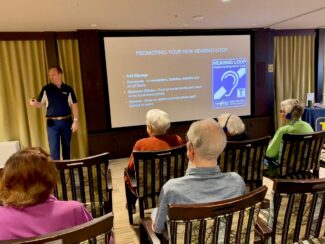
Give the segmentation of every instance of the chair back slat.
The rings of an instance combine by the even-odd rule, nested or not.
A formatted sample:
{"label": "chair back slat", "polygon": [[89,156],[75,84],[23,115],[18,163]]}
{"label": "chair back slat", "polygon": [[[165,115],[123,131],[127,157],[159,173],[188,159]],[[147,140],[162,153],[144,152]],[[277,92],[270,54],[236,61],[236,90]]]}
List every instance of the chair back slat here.
{"label": "chair back slat", "polygon": [[170,243],[254,243],[254,234],[255,224],[261,204],[264,199],[267,189],[266,185],[261,187],[242,196],[231,199],[211,203],[201,204],[170,204],[169,206],[167,226],[170,239]]}
{"label": "chair back slat", "polygon": [[61,160],[53,161],[57,168],[59,173],[59,178],[60,180],[54,190],[53,194],[60,200],[75,200],[84,203],[85,207],[91,212],[93,217],[101,216],[112,211],[112,190],[110,185],[109,170],[109,152],[92,156],[86,158],[69,160]]}
{"label": "chair back slat", "polygon": [[137,184],[137,190],[139,201],[140,213],[140,217],[143,217],[143,211],[146,209],[152,208],[157,206],[159,194],[162,187],[169,179],[184,176],[187,166],[186,145],[182,145],[182,146],[166,150],[156,151],[145,151],[133,152],[134,163],[135,167],[135,173]]}
{"label": "chair back slat", "polygon": [[84,175],[82,167],[78,167],[78,172],[79,178],[80,192],[81,202],[86,202],[86,198],[85,195],[86,197],[85,186],[85,182]]}
{"label": "chair back slat", "polygon": [[315,237],[319,237],[324,235],[325,218],[324,214],[325,202],[325,179],[311,179],[309,180],[275,180],[273,188],[273,203],[274,209],[270,209],[271,212],[268,224],[272,230],[271,243],[290,243],[308,239]]}
{"label": "chair back slat", "polygon": [[224,151],[220,156],[218,160],[218,163],[222,172],[236,172],[241,175],[245,182],[247,190],[250,191],[262,186],[264,165],[264,158],[267,147],[270,140],[270,136],[252,140],[240,141],[229,141]]}
{"label": "chair back slat", "polygon": [[[301,173],[301,177],[305,178],[309,177],[308,171],[312,170],[315,177],[318,177],[320,164],[320,160],[319,160],[322,147],[325,141],[325,131],[306,134],[300,134],[296,135],[292,134],[284,134],[282,140],[282,146],[280,150],[280,171],[279,173],[281,178],[295,174]],[[302,175],[306,171],[306,176]]]}

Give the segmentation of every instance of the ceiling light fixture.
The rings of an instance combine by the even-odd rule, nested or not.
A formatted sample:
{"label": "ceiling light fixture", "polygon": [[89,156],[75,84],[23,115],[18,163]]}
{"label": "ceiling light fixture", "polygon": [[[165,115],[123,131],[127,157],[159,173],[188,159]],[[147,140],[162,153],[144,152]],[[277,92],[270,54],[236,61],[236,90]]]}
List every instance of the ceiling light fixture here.
{"label": "ceiling light fixture", "polygon": [[97,24],[90,24],[91,27],[97,27]]}

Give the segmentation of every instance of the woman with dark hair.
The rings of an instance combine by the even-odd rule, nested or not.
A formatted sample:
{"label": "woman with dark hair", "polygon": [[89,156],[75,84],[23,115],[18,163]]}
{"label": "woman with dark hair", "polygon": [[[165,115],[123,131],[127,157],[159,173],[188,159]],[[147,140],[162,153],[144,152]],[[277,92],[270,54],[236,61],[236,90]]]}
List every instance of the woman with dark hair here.
{"label": "woman with dark hair", "polygon": [[48,154],[40,148],[27,148],[12,155],[7,161],[4,167],[0,182],[0,199],[4,205],[0,207],[0,240],[9,240],[35,236],[44,234],[75,226],[90,221],[92,218],[89,212],[84,208],[82,204],[76,201],[58,201],[51,193],[57,181],[57,171]]}

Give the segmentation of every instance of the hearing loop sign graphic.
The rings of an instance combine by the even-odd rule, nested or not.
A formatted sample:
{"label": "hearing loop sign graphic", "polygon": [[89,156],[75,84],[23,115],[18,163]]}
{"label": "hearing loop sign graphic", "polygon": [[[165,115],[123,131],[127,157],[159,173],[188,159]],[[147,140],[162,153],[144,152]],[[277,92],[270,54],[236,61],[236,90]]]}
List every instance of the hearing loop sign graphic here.
{"label": "hearing loop sign graphic", "polygon": [[247,69],[248,65],[247,63],[247,59],[241,58],[234,59],[216,59],[212,60],[212,108],[235,107],[245,106],[247,98],[247,75],[248,71]]}

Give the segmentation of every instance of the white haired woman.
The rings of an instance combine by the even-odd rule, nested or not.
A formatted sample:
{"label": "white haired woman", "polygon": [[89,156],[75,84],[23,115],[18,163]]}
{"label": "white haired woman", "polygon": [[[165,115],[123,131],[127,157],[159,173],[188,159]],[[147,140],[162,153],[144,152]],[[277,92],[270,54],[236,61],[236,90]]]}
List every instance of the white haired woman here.
{"label": "white haired woman", "polygon": [[[163,150],[168,149],[179,146],[183,144],[181,137],[177,135],[170,135],[166,134],[168,129],[170,128],[170,120],[168,115],[165,111],[158,109],[152,109],[147,112],[146,117],[146,129],[149,137],[138,140],[133,147],[133,151],[148,151]],[[134,177],[135,173],[133,158],[133,155],[131,154],[128,164],[128,173]],[[136,195],[135,191],[132,187],[126,176],[125,180],[131,192],[132,192]],[[134,213],[135,211],[136,196],[132,199],[133,205],[132,205]]]}
{"label": "white haired woman", "polygon": [[[271,160],[277,162],[279,156],[282,138],[284,134],[300,134],[311,133],[315,130],[306,122],[301,120],[301,117],[304,111],[304,107],[298,99],[288,99],[281,102],[280,107],[280,112],[281,124],[284,125],[278,128],[269,145],[266,152],[266,157]],[[269,176],[275,175],[278,169],[270,164],[266,163],[265,166],[268,170]]]}
{"label": "white haired woman", "polygon": [[217,117],[217,120],[219,124],[223,129],[227,136],[227,140],[230,141],[237,141],[246,140],[248,139],[248,135],[244,124],[240,117],[234,114],[228,113],[223,113]]}

